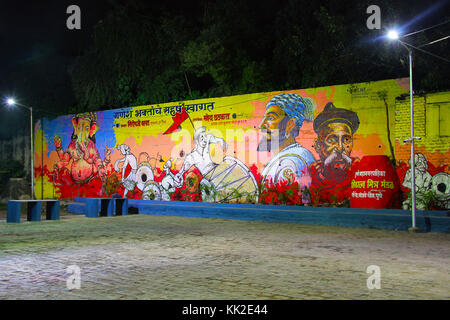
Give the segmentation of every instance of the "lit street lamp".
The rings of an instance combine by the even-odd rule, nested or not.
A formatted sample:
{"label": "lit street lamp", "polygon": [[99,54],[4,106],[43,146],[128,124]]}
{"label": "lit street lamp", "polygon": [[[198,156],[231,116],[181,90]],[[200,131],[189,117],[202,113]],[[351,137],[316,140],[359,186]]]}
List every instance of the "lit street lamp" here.
{"label": "lit street lamp", "polygon": [[30,137],[31,157],[31,172],[30,170],[31,176],[31,199],[34,199],[34,159],[33,138],[33,118],[32,107],[30,107],[17,103],[14,99],[10,98],[6,99],[6,103],[10,106],[18,105],[27,109],[30,111]]}
{"label": "lit street lamp", "polygon": [[411,129],[411,137],[403,142],[411,142],[411,176],[412,184],[411,188],[412,204],[412,226],[411,231],[418,231],[418,228],[416,226],[416,205],[415,182],[415,161],[414,140],[416,139],[420,140],[420,137],[414,137],[414,115],[413,92],[412,64],[412,50],[409,45],[399,39],[400,38],[398,32],[395,30],[390,30],[387,35],[388,39],[397,41],[401,44],[408,50],[409,56],[409,62],[410,84],[410,107]]}

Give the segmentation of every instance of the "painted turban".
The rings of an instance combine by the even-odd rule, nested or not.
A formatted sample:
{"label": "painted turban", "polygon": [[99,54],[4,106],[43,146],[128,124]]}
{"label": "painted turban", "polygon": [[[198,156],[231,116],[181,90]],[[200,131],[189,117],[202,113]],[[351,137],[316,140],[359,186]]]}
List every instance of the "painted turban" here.
{"label": "painted turban", "polygon": [[283,93],[277,95],[272,98],[266,106],[266,109],[274,105],[276,105],[283,109],[283,110],[289,118],[293,118],[296,120],[296,124],[300,127],[305,119],[309,121],[313,120],[314,111],[315,107],[313,102],[311,99],[302,97],[300,95],[292,93]]}
{"label": "painted turban", "polygon": [[326,104],[324,109],[315,119],[313,125],[314,130],[318,135],[322,126],[331,123],[343,123],[348,125],[351,129],[353,134],[358,129],[359,125],[359,119],[356,113],[350,110],[345,109],[341,108],[336,108],[333,103],[330,102]]}

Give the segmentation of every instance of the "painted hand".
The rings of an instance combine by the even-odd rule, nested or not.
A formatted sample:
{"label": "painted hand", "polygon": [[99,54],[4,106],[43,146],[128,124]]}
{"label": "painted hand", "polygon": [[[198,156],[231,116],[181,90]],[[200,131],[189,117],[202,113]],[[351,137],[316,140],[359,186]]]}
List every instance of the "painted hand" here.
{"label": "painted hand", "polygon": [[175,187],[176,186],[178,188],[182,186],[183,184],[183,176],[180,172],[178,173],[174,176]]}

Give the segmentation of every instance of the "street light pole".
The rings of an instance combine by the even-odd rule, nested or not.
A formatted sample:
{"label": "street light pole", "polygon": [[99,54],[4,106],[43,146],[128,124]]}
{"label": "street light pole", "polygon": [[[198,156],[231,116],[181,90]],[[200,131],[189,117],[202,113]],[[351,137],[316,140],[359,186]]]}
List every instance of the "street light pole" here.
{"label": "street light pole", "polygon": [[31,165],[30,169],[31,183],[31,199],[34,199],[34,156],[33,135],[33,114],[32,107],[29,107],[25,105],[18,103],[13,99],[9,98],[8,100],[7,98],[7,104],[10,105],[17,105],[25,108],[29,110],[30,112],[30,150],[31,154],[30,155]]}
{"label": "street light pole", "polygon": [[412,50],[409,48],[407,48],[409,53],[409,62],[410,84],[410,106],[411,128],[411,160],[412,182],[412,187],[411,191],[412,195],[412,229],[416,231],[416,207],[415,184],[415,160],[414,139],[415,141],[414,134],[414,113],[413,90],[412,66]]}
{"label": "street light pole", "polygon": [[399,39],[399,34],[394,30],[390,30],[387,36],[392,40],[397,40],[401,44],[408,50],[409,56],[409,67],[410,89],[410,107],[411,135],[410,139],[406,139],[404,142],[411,142],[411,188],[412,206],[411,210],[412,222],[412,226],[409,230],[412,232],[416,232],[420,230],[416,226],[416,207],[415,172],[415,156],[414,139],[420,139],[420,137],[414,137],[414,112],[413,89],[413,69],[412,50],[407,43],[405,43]]}
{"label": "street light pole", "polygon": [[31,198],[33,201],[34,197],[34,154],[33,127],[33,114],[32,107],[29,107],[30,113],[30,137],[31,157],[31,182]]}
{"label": "street light pole", "polygon": [[415,139],[420,140],[420,137],[414,137],[414,112],[413,89],[413,66],[412,49],[407,46],[409,45],[399,40],[398,41],[408,50],[409,56],[409,63],[410,85],[410,110],[411,132],[411,138],[404,141],[406,142],[410,141],[411,145],[411,191],[412,203],[411,210],[412,222],[412,226],[408,231],[414,232],[418,232],[419,230],[416,225],[416,201],[415,178]]}
{"label": "street light pole", "polygon": [[31,165],[30,169],[31,169],[30,173],[31,177],[31,198],[33,201],[34,197],[34,155],[33,136],[33,114],[32,107],[30,107],[20,104],[16,102],[15,104],[25,108],[29,110],[30,112],[30,147],[31,155],[30,157],[31,161]]}

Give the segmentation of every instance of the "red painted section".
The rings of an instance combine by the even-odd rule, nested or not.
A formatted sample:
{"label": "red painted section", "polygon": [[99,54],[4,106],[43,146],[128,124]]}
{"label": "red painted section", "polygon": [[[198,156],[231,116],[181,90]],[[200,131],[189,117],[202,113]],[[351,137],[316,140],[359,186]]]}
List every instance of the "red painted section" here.
{"label": "red painted section", "polygon": [[377,155],[373,156],[364,156],[361,160],[357,168],[354,172],[351,184],[350,204],[352,208],[368,208],[381,209],[399,207],[399,201],[400,184],[397,173],[387,156],[383,155]]}

